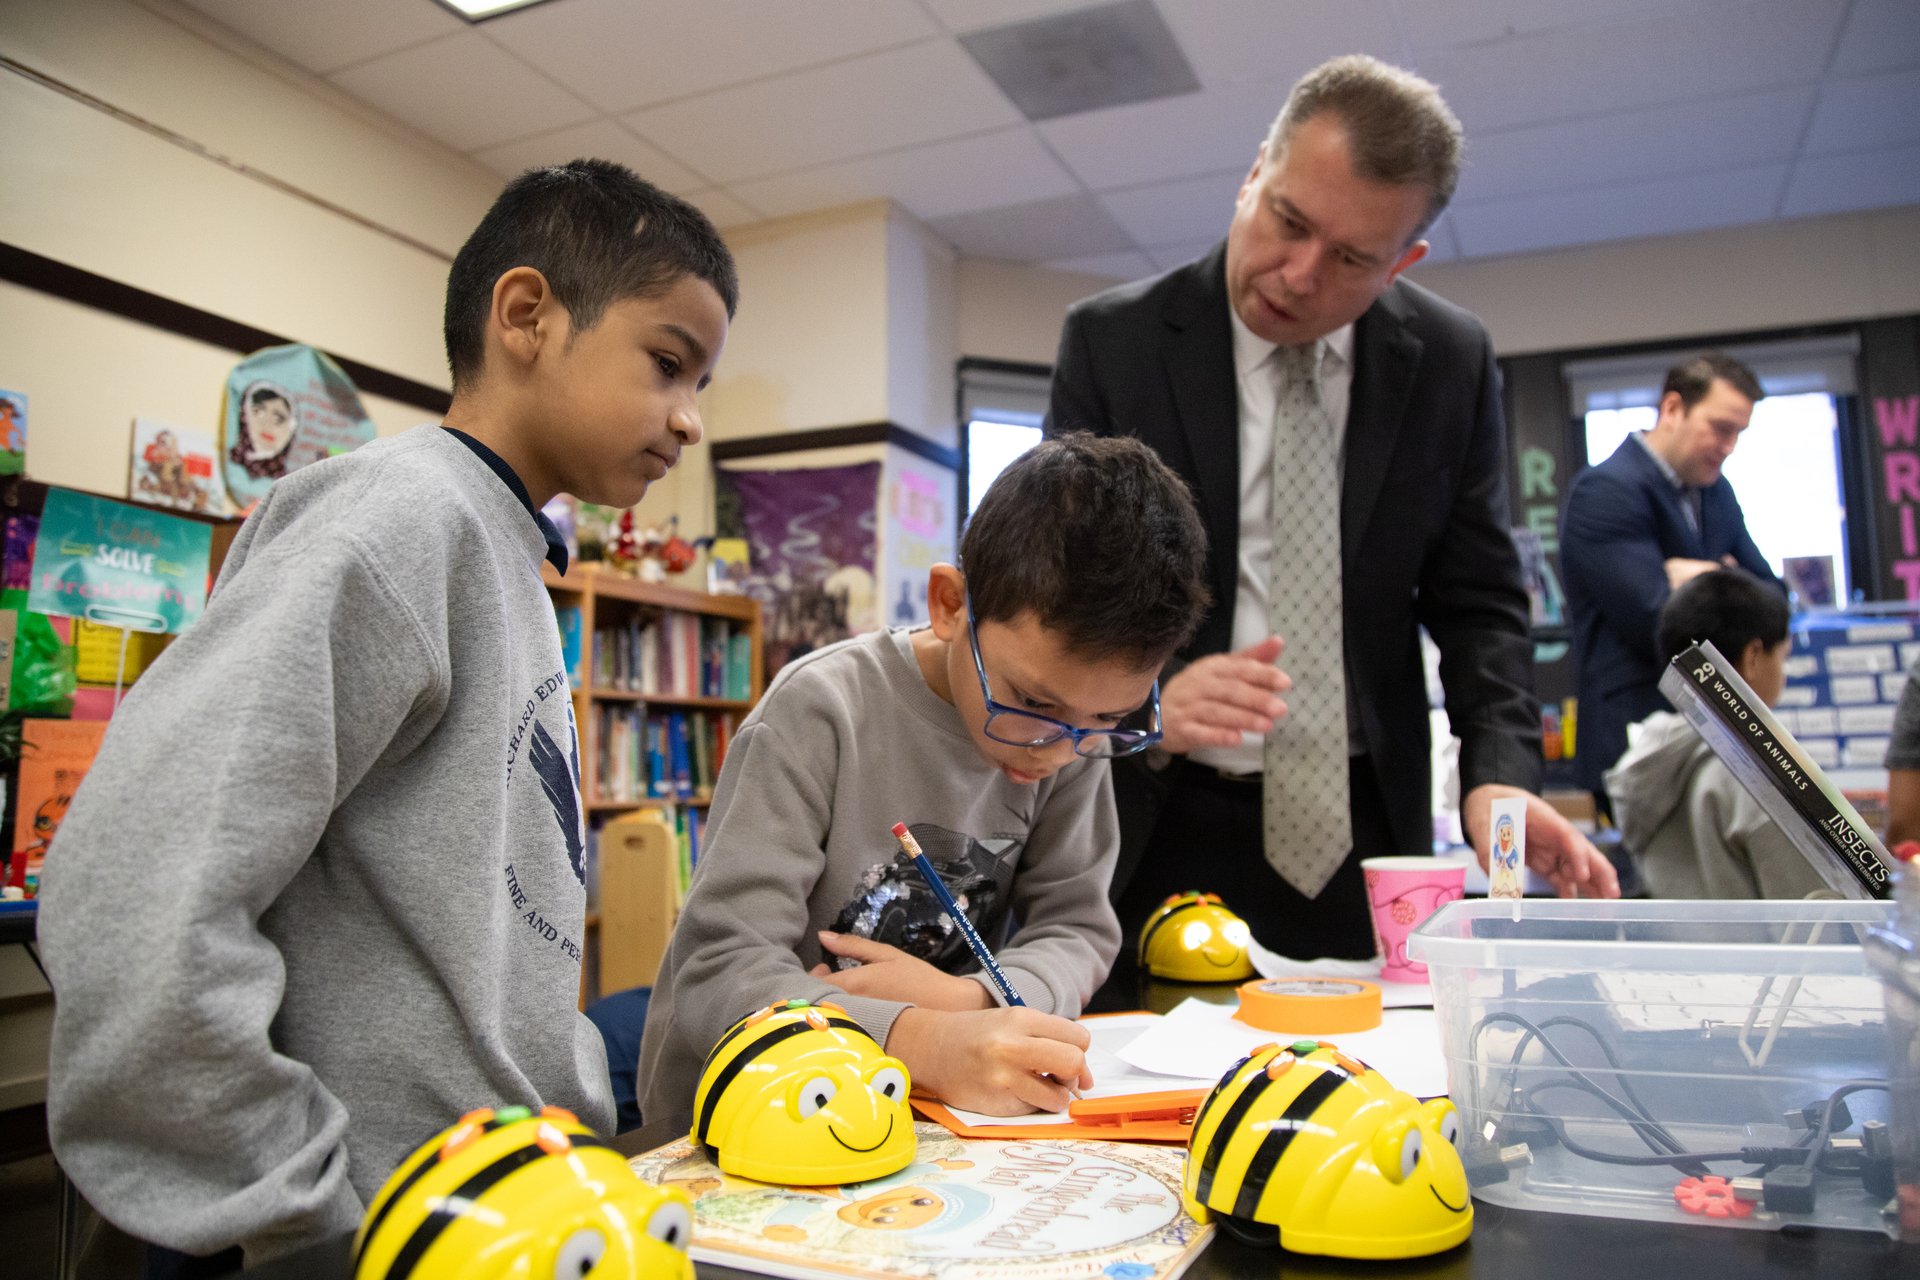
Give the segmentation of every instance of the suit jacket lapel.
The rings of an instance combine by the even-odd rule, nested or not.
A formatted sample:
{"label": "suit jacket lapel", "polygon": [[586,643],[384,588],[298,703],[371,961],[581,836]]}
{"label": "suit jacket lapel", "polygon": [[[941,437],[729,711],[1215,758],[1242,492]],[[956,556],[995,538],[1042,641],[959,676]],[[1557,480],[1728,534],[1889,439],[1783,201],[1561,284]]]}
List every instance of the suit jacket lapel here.
{"label": "suit jacket lapel", "polygon": [[1683,554],[1689,558],[1705,559],[1705,531],[1708,503],[1704,493],[1700,511],[1701,525],[1696,529],[1685,511],[1681,494],[1640,441],[1630,438],[1623,441],[1620,448],[1655,494],[1657,500],[1667,512],[1668,522],[1683,544],[1674,554]]}
{"label": "suit jacket lapel", "polygon": [[1362,538],[1386,475],[1402,427],[1424,344],[1408,330],[1400,315],[1399,295],[1391,288],[1356,322],[1354,350],[1355,363],[1345,437],[1342,496],[1342,532],[1343,566],[1348,576],[1354,573]]}
{"label": "suit jacket lapel", "polygon": [[1214,555],[1210,557],[1216,601],[1231,603],[1236,595],[1239,521],[1239,485],[1238,394],[1224,273],[1224,242],[1213,253],[1184,269],[1187,278],[1165,307],[1162,317],[1172,332],[1164,348],[1165,370],[1193,465],[1195,495]]}

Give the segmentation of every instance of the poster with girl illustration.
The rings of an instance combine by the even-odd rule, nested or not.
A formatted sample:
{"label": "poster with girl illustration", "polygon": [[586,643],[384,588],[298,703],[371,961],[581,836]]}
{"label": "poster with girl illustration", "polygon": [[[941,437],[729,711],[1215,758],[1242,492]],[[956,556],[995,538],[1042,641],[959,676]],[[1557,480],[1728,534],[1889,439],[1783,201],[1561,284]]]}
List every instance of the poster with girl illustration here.
{"label": "poster with girl illustration", "polygon": [[351,380],[326,353],[298,343],[255,351],[233,369],[227,380],[223,410],[222,467],[228,492],[241,511],[251,510],[278,478],[311,463],[353,449],[373,439],[376,431]]}

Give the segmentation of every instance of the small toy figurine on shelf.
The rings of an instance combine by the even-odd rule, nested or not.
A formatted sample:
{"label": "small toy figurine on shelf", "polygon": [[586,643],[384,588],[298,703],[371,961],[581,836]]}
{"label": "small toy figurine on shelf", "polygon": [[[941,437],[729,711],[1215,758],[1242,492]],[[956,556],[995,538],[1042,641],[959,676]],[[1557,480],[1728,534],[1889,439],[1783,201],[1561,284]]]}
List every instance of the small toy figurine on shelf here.
{"label": "small toy figurine on shelf", "polygon": [[644,582],[665,583],[670,574],[678,574],[692,567],[696,557],[696,546],[678,535],[678,517],[671,517],[665,526],[658,526],[642,530],[636,529],[632,510],[621,512],[614,533],[606,542],[605,555],[607,563],[617,572],[638,577]]}
{"label": "small toy figurine on shelf", "polygon": [[603,554],[605,562],[613,571],[630,576],[640,574],[644,551],[640,536],[635,532],[633,511],[624,509],[619,515],[610,536],[605,539]]}

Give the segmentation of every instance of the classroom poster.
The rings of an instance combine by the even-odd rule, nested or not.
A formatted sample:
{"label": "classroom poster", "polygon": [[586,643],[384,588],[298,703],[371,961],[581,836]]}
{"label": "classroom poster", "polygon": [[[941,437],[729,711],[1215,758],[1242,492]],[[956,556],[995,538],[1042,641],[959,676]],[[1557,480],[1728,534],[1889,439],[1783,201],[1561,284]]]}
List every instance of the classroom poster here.
{"label": "classroom poster", "polygon": [[28,411],[28,399],[24,393],[0,389],[0,475],[17,475],[24,474]]}
{"label": "classroom poster", "polygon": [[179,632],[199,617],[206,600],[211,551],[210,526],[127,504],[53,488],[48,493],[33,554],[27,608],[40,613],[76,617],[129,630]]}
{"label": "classroom poster", "polygon": [[1186,1152],[1179,1147],[1086,1140],[1035,1142],[959,1139],[933,1123],[918,1123],[915,1161],[894,1175],[845,1186],[783,1187],[725,1175],[712,1164],[703,1145],[686,1138],[631,1160],[637,1174],[652,1184],[681,1187],[695,1201],[692,1258],[779,1277],[927,1277],[942,1280],[1062,1280],[1075,1277],[1139,1280],[1177,1276],[1203,1247],[1211,1232],[1184,1213],[1180,1191]]}
{"label": "classroom poster", "polygon": [[43,861],[81,781],[96,756],[106,729],[106,721],[23,719],[16,814],[7,882],[24,888],[28,897],[36,897]]}
{"label": "classroom poster", "polygon": [[745,536],[750,548],[744,593],[763,603],[765,676],[769,682],[785,663],[822,646],[880,626],[876,582],[878,504],[882,465],[878,461],[851,465],[802,469],[753,470],[723,466],[715,468],[717,531],[721,536]]}
{"label": "classroom poster", "polygon": [[923,626],[928,620],[927,585],[932,565],[956,561],[955,472],[894,445],[887,450],[881,560],[884,580],[885,624],[895,626]]}
{"label": "classroom poster", "polygon": [[130,466],[129,497],[135,501],[203,514],[223,513],[227,505],[215,465],[216,446],[212,434],[140,417],[133,424]]}
{"label": "classroom poster", "polygon": [[372,440],[377,433],[351,380],[327,354],[306,345],[292,344],[255,351],[236,366],[226,382],[223,410],[222,462],[227,491],[241,511],[250,510],[280,476],[330,456],[350,451]]}

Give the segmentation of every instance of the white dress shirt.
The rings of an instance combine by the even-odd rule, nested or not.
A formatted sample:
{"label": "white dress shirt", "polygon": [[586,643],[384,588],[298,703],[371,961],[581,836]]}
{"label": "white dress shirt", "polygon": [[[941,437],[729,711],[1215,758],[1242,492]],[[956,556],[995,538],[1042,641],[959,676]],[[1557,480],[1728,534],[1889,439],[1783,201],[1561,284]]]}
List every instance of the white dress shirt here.
{"label": "white dress shirt", "polygon": [[[1272,635],[1268,614],[1271,549],[1273,440],[1278,370],[1270,358],[1277,347],[1248,330],[1229,303],[1239,414],[1239,551],[1230,649],[1238,651]],[[1321,401],[1335,429],[1341,460],[1344,466],[1344,437],[1351,396],[1354,336],[1352,323],[1319,340],[1318,382]],[[1240,745],[1231,748],[1203,747],[1190,752],[1193,760],[1229,773],[1257,773],[1263,769],[1263,736],[1244,732]]]}

